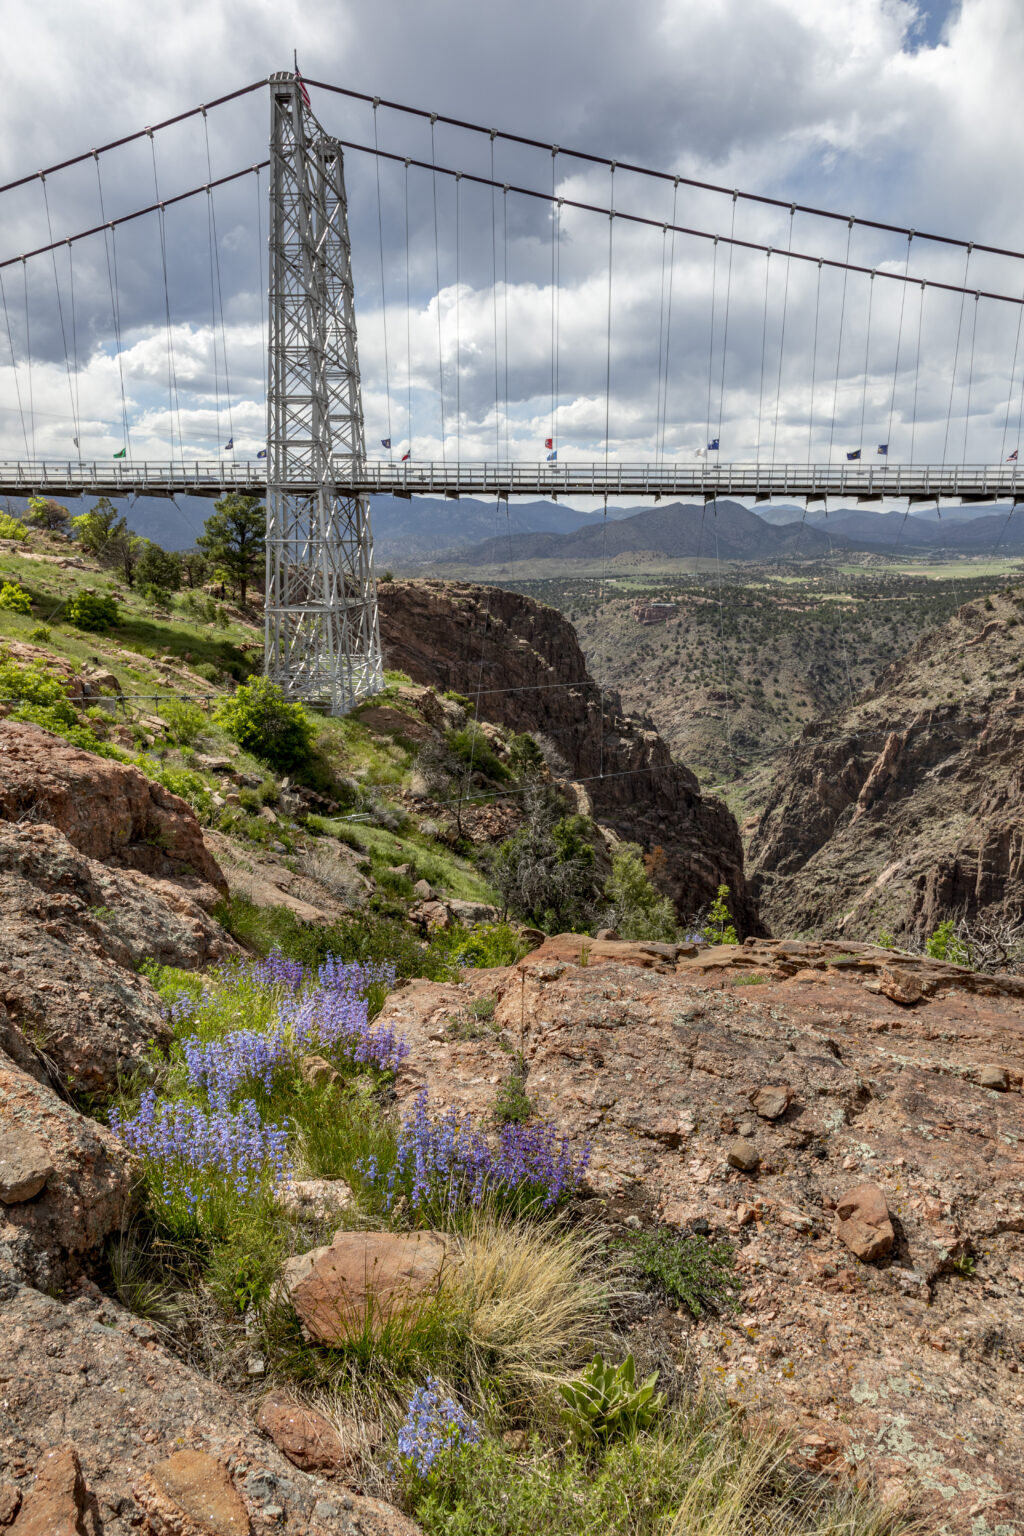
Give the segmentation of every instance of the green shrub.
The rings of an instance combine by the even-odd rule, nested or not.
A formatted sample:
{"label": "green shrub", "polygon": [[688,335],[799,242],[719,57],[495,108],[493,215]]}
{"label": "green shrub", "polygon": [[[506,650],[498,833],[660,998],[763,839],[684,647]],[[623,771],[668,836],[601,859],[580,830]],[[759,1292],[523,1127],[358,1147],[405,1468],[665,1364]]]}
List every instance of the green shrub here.
{"label": "green shrub", "polygon": [[966,966],[971,964],[971,953],[970,946],[956,934],[954,919],[947,919],[940,923],[927,940],[925,950],[930,957],[956,964]]}
{"label": "green shrub", "polygon": [[258,677],[238,687],[233,695],[222,700],[216,707],[215,718],[241,747],[275,768],[286,772],[304,766],[310,757],[314,736],[313,728],[302,705],[288,701],[280,687],[265,677]]}
{"label": "green shrub", "polygon": [[26,541],[28,535],[27,530],[21,521],[6,514],[0,514],[0,539],[14,540],[20,542]]}
{"label": "green shrub", "polygon": [[[613,854],[611,874],[603,890],[611,905],[607,924],[617,930],[623,939],[674,942],[679,934],[674,905],[671,898],[658,892],[653,884],[645,864],[640,846],[632,843],[620,844]],[[656,849],[651,859],[655,864],[664,859],[663,851]]]}
{"label": "green shrub", "polygon": [[186,768],[161,768],[149,771],[149,776],[155,779],[171,792],[187,802],[198,815],[207,816],[212,808],[212,797],[208,787],[200,775]]}
{"label": "green shrub", "polygon": [[[14,712],[14,718],[32,719],[52,730],[76,726],[79,719],[62,683],[39,662],[20,667],[11,661],[7,653],[0,651],[0,699],[16,702],[18,706]],[[47,715],[46,720],[39,717],[40,711]]]}
{"label": "green shrub", "polygon": [[513,1067],[505,1081],[498,1090],[492,1109],[492,1118],[496,1125],[521,1124],[530,1119],[534,1113],[534,1106],[526,1091],[523,1065],[520,1060]]}
{"label": "green shrub", "polygon": [[207,716],[199,706],[187,700],[179,699],[169,699],[160,704],[160,714],[169,726],[172,739],[181,746],[193,746],[204,730],[209,729],[209,721]]}
{"label": "green shrub", "polygon": [[623,1258],[627,1266],[660,1289],[673,1307],[684,1306],[696,1317],[703,1310],[717,1312],[732,1305],[732,1293],[740,1287],[733,1272],[734,1254],[729,1243],[714,1243],[698,1234],[683,1238],[665,1226],[651,1232],[642,1232],[622,1242]]}
{"label": "green shrub", "polygon": [[496,754],[482,727],[472,720],[466,727],[449,733],[447,743],[452,753],[466,768],[479,773],[489,780],[506,783],[510,776],[509,771]]}
{"label": "green shrub", "polygon": [[629,1437],[650,1428],[665,1406],[665,1394],[656,1391],[658,1372],[654,1372],[637,1387],[632,1353],[617,1367],[605,1364],[601,1355],[597,1354],[591,1363],[577,1379],[559,1384],[559,1392],[565,1404],[564,1415],[574,1437],[580,1444],[605,1443],[613,1439]]}
{"label": "green shrub", "polygon": [[217,667],[211,663],[207,662],[203,662],[198,664],[192,668],[195,674],[204,680],[213,683],[217,682],[221,675]]}
{"label": "green shrub", "polygon": [[715,899],[711,904],[699,935],[705,944],[711,945],[734,944],[738,942],[736,929],[732,922],[727,902],[730,893],[728,885],[723,883],[719,885]]}
{"label": "green shrub", "polygon": [[31,616],[31,600],[27,592],[16,582],[5,581],[0,588],[0,608]]}
{"label": "green shrub", "polygon": [[40,624],[33,627],[28,633],[28,640],[39,643],[45,643],[49,641],[52,633],[49,626]]}
{"label": "green shrub", "polygon": [[490,876],[508,911],[522,921],[550,933],[590,929],[595,916],[598,892],[590,821],[578,815],[559,816],[560,807],[554,797],[531,791],[526,798],[526,823],[497,849],[491,861]]}
{"label": "green shrub", "polygon": [[76,627],[89,632],[104,633],[119,624],[120,620],[119,610],[116,602],[112,597],[88,592],[81,592],[70,599],[65,607],[65,619]]}

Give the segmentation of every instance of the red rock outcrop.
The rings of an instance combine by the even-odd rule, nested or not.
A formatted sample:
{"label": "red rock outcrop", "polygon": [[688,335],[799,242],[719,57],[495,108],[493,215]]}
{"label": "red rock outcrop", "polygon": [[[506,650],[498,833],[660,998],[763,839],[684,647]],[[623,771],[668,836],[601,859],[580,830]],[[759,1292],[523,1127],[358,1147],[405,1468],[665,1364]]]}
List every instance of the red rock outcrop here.
{"label": "red rock outcrop", "polygon": [[136,870],[149,875],[214,888],[208,893],[196,892],[208,905],[218,892],[226,893],[226,882],[215,860],[205,847],[201,828],[188,804],[134,768],[83,750],[33,724],[4,720],[0,722],[0,819],[16,823],[41,822],[58,828],[81,853],[115,867]]}
{"label": "red rock outcrop", "polygon": [[0,819],[0,1046],[25,1070],[45,1077],[48,1070],[68,1087],[90,1092],[112,1092],[119,1072],[136,1067],[153,1041],[165,1041],[168,1034],[155,991],[137,969],[147,959],[192,970],[235,951],[221,927],[180,887],[127,870],[112,868],[82,854],[53,826],[27,824],[18,827]]}
{"label": "red rock outcrop", "polygon": [[[395,1082],[399,1105],[406,1114],[424,1085],[437,1105],[455,1103],[486,1119],[509,1069],[508,1049],[524,1052],[527,1093],[542,1115],[592,1147],[588,1185],[609,1220],[625,1223],[639,1211],[684,1230],[700,1219],[736,1243],[741,1312],[691,1324],[677,1319],[680,1337],[737,1405],[780,1413],[793,1429],[797,1453],[813,1468],[869,1468],[885,1489],[919,1487],[936,1526],[967,1535],[983,1515],[990,1529],[1013,1530],[1024,1511],[1024,979],[986,977],[933,960],[901,959],[901,971],[917,980],[918,1002],[896,1003],[881,990],[880,977],[893,956],[875,946],[752,941],[653,965],[639,946],[604,942],[581,961],[579,936],[560,936],[509,970],[465,973],[464,985],[412,982],[391,995],[380,1021],[403,1031],[412,1049]],[[858,1260],[842,1240],[843,1202],[855,1185],[876,1185],[891,1222],[892,1252]],[[495,994],[502,1035],[466,1038],[450,1025],[481,993]],[[749,1148],[757,1166],[742,1171],[729,1165],[736,1141]],[[1006,1088],[982,1088],[981,1072],[995,1066]]]}
{"label": "red rock outcrop", "polygon": [[811,723],[778,764],[768,802],[748,851],[751,876],[764,916],[775,930],[866,938],[886,929],[897,937],[929,934],[941,920],[959,914],[992,922],[1018,921],[1024,904],[1024,689],[1019,678],[1024,591],[1018,589],[960,609],[948,623],[926,635],[908,655],[882,672],[872,687],[832,720]]}
{"label": "red rock outcrop", "polygon": [[415,681],[461,692],[478,702],[479,718],[548,737],[569,766],[570,776],[583,785],[595,818],[649,851],[659,844],[667,854],[663,883],[684,921],[707,905],[722,882],[730,886],[730,903],[740,936],[765,932],[744,878],[742,849],[736,822],[723,802],[703,794],[691,770],[674,761],[664,741],[649,724],[623,714],[617,695],[602,690],[589,674],[573,628],[557,611],[506,589],[435,581],[394,581],[380,586],[381,632],[388,664],[407,672]]}

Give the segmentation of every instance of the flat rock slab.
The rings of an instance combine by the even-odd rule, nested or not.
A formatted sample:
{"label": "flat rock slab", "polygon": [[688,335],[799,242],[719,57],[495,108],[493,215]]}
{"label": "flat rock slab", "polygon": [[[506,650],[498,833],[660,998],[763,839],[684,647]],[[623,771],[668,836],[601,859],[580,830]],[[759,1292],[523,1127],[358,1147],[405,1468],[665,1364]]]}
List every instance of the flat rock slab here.
{"label": "flat rock slab", "polygon": [[25,1127],[16,1122],[0,1120],[0,1201],[6,1204],[20,1203],[31,1199],[40,1193],[55,1168],[42,1141]]}
{"label": "flat rock slab", "polygon": [[[537,949],[512,969],[488,972],[487,989],[496,999],[493,1034],[452,1041],[445,1023],[473,1000],[472,986],[416,981],[389,996],[379,1022],[404,1034],[411,1049],[394,1080],[398,1112],[410,1114],[420,1091],[486,1122],[512,1050],[524,1049],[532,1100],[577,1149],[590,1142],[589,1209],[623,1226],[645,1201],[650,1218],[734,1243],[741,1311],[689,1324],[688,1349],[739,1408],[776,1415],[805,1443],[809,1466],[869,1468],[884,1489],[918,1484],[935,1529],[976,1536],[982,1514],[990,1530],[1024,1528],[1024,1046],[1024,978],[984,977],[927,957],[914,965],[926,996],[911,1009],[865,987],[894,956],[874,945],[764,941],[706,950],[666,971],[638,962],[631,945],[605,941],[604,955],[579,966],[579,936]],[[839,1236],[836,1206],[858,1184],[875,1184],[883,1193],[896,1240],[889,1256],[860,1264]],[[757,1091],[774,1085],[792,1090],[784,1116],[756,1120],[757,1182],[727,1163],[732,1130],[752,1118]],[[1008,1092],[981,1087],[978,1070],[993,1063],[1006,1069]],[[957,1258],[968,1250],[975,1260],[971,1279],[957,1272]]]}
{"label": "flat rock slab", "polygon": [[248,1512],[233,1483],[227,1468],[220,1461],[203,1452],[183,1450],[162,1461],[140,1480],[134,1491],[136,1501],[145,1512],[153,1536],[251,1536],[251,1523]]}

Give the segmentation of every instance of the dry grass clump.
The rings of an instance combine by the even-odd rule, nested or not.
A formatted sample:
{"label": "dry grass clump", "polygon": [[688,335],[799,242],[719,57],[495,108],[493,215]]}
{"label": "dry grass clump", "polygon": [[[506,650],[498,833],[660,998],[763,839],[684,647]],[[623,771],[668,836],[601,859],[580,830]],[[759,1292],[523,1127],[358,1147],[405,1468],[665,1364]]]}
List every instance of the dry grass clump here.
{"label": "dry grass clump", "polygon": [[555,1382],[589,1357],[606,1331],[607,1306],[618,1289],[616,1271],[609,1271],[606,1253],[602,1258],[603,1278],[599,1278],[597,1261],[602,1246],[599,1238],[549,1224],[534,1224],[479,1215],[463,1235],[461,1261],[448,1283],[448,1298],[461,1333],[467,1377],[477,1391],[486,1384],[497,1386],[512,1402],[522,1404],[546,1397]]}

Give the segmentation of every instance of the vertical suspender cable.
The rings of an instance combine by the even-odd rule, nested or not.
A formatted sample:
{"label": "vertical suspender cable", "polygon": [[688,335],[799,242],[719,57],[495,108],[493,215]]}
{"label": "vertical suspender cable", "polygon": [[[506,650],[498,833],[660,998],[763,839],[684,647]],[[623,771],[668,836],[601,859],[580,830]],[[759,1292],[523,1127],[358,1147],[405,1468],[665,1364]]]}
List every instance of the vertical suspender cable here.
{"label": "vertical suspender cable", "polygon": [[457,173],[455,180],[455,256],[456,274],[455,289],[456,355],[456,456],[457,463],[461,458],[461,337],[460,314],[461,299],[460,218],[460,185],[463,173]]}
{"label": "vertical suspender cable", "polygon": [[904,318],[906,296],[908,284],[909,266],[913,236],[912,231],[908,236],[907,251],[904,276],[905,281],[901,286],[901,296],[896,351],[894,365],[893,381],[887,427],[886,445],[886,458],[888,459],[892,441],[892,428],[894,417],[895,396],[897,385]]}
{"label": "vertical suspender cable", "polygon": [[405,249],[407,361],[407,454],[411,456],[413,443],[412,420],[411,311],[410,242],[409,189],[409,168],[410,162],[407,158],[404,163],[405,171],[404,182]]}
{"label": "vertical suspender cable", "polygon": [[788,304],[788,291],[792,262],[790,256],[796,207],[792,205],[790,211],[790,219],[787,249],[786,271],[784,282],[783,303],[780,336],[779,364],[778,369],[776,403],[773,430],[771,461],[771,467],[773,471],[776,459],[777,435],[779,418]]}
{"label": "vertical suspender cable", "polygon": [[[841,353],[844,329],[848,274],[848,267],[844,265],[843,274],[835,376],[829,440],[828,467],[832,466],[831,462],[835,430],[838,396],[838,389],[841,366]],[[848,265],[852,239],[853,219],[848,222],[848,232],[845,261]]]}
{"label": "vertical suspender cable", "polygon": [[654,443],[655,451],[655,462],[658,458],[661,429],[663,368],[664,335],[668,242],[668,226],[663,224],[662,231],[661,275],[659,317],[656,411]]}
{"label": "vertical suspender cable", "polygon": [[873,286],[876,272],[872,271],[869,280],[869,294],[866,333],[864,368],[862,390],[862,403],[859,446],[862,456],[864,447],[864,431],[866,415],[866,399],[868,383],[873,301]]}
{"label": "vertical suspender cable", "polygon": [[551,207],[550,211],[551,229],[551,250],[550,254],[551,276],[550,319],[551,339],[551,397],[550,434],[553,450],[557,452],[557,443],[555,435],[556,361],[556,170],[557,147],[553,147],[551,153]]}
{"label": "vertical suspender cable", "polygon": [[494,143],[497,130],[491,130],[490,143],[490,190],[492,221],[492,306],[494,365],[495,426],[496,440],[496,465],[501,460],[499,368],[497,302],[497,245],[496,232],[497,218],[495,192],[496,188],[494,153]]}
{"label": "vertical suspender cable", "polygon": [[555,205],[555,244],[556,250],[555,273],[555,327],[554,350],[554,397],[552,431],[552,437],[554,452],[559,450],[558,423],[560,384],[560,277],[561,255],[561,216],[562,200],[558,198]]}
{"label": "vertical suspender cable", "polygon": [[[221,354],[223,363],[227,412],[229,427],[229,440],[234,443],[233,414],[224,310],[214,192],[211,185],[208,195],[216,285],[221,337]],[[208,176],[212,183],[212,166],[206,110],[202,112],[203,119]]]}
{"label": "vertical suspender cable", "polygon": [[165,302],[165,313],[167,344],[170,457],[173,462],[173,436],[175,419],[177,419],[179,454],[184,474],[183,436],[181,422],[173,344],[166,243],[165,211],[160,202],[160,198],[154,137],[151,131],[149,135],[153,168],[155,196],[158,204],[158,221]]}
{"label": "vertical suspender cable", "polygon": [[[133,458],[128,425],[119,303],[119,289],[116,252],[116,227],[106,219],[99,154],[94,150],[93,154],[97,178],[98,194],[101,217],[104,224],[104,244],[111,304],[111,313],[114,330],[120,384],[123,434],[123,445],[128,462]],[[109,245],[107,238],[107,227],[110,234]]]}
{"label": "vertical suspender cable", "polygon": [[[614,231],[614,175],[617,164],[613,160],[610,167],[608,265],[606,337],[606,366],[604,468],[605,485],[602,530],[602,561],[601,600],[604,601],[607,561],[608,476],[610,443],[610,398],[611,356]],[[602,685],[600,690],[599,743],[599,776],[603,778],[604,732],[604,690]]]}
{"label": "vertical suspender cable", "polygon": [[30,452],[26,419],[22,399],[16,354],[14,344],[5,288],[3,282],[2,272],[0,272],[0,301],[3,307],[5,327],[9,346],[19,414],[23,436],[26,458],[30,457]]}
{"label": "vertical suspender cable", "polygon": [[[211,189],[207,186],[207,211],[211,330],[213,351],[215,407],[217,442],[217,458],[222,450],[223,439],[221,423],[216,308],[216,292],[214,266],[214,238],[211,214]],[[233,433],[231,439],[233,443]]]}
{"label": "vertical suspender cable", "polygon": [[[77,444],[80,437],[80,432],[65,325],[63,304],[58,276],[56,257],[56,247],[51,250],[52,265],[58,312],[69,394],[69,399],[74,429],[74,439]],[[40,174],[40,180],[43,196],[49,243],[53,246],[53,234],[45,175]]]}
{"label": "vertical suspender cable", "polygon": [[442,464],[446,464],[446,435],[443,372],[443,358],[440,279],[439,270],[439,230],[438,225],[435,132],[436,114],[430,116],[432,177],[433,215],[435,254],[435,272],[438,354],[438,365]]}
{"label": "vertical suspender cable", "polygon": [[[77,338],[77,320],[73,258],[73,247],[70,238],[67,243],[67,247],[69,270],[69,281],[74,378],[75,382],[75,410],[76,420],[80,429],[81,417],[79,372]],[[79,434],[79,440],[77,445],[79,450],[78,457],[81,458],[81,442]]]}
{"label": "vertical suspender cable", "polygon": [[919,306],[914,375],[914,386],[912,408],[911,445],[911,465],[915,462],[916,426],[922,338],[923,316],[923,307],[926,285],[922,282],[920,286]]}
{"label": "vertical suspender cable", "polygon": [[28,369],[29,419],[32,443],[32,459],[36,458],[36,446],[34,412],[34,394],[31,340],[29,298],[27,276],[27,261],[22,257],[23,275],[24,303],[26,346],[26,353]]}
{"label": "vertical suspender cable", "polygon": [[974,297],[974,308],[971,335],[964,434],[964,443],[962,461],[962,466],[966,466],[967,458],[967,449],[971,410],[973,383],[973,377],[978,309],[980,294],[976,293]]}
{"label": "vertical suspender cable", "polygon": [[[733,262],[734,246],[730,243],[727,272],[727,285],[722,345],[722,358],[717,439],[720,443],[724,418],[724,400],[731,299],[731,282]],[[730,228],[730,242],[735,233],[736,208],[739,195],[734,192]]]}
{"label": "vertical suspender cable", "polygon": [[949,402],[943,443],[942,462],[943,468],[946,462],[955,386],[956,372],[958,363],[964,307],[966,296],[966,284],[973,246],[968,245],[962,286],[965,290],[961,294],[951,379]]}
{"label": "vertical suspender cable", "polygon": [[666,316],[665,337],[665,379],[662,394],[662,419],[659,461],[663,465],[665,454],[667,431],[668,399],[670,375],[670,350],[673,300],[676,233],[675,229],[679,180],[675,178],[673,192],[672,219],[673,228],[670,239],[669,262],[669,277]]}
{"label": "vertical suspender cable", "polygon": [[510,426],[509,354],[508,303],[509,279],[508,270],[508,222],[507,217],[509,184],[503,186],[503,309],[504,392],[505,446],[505,459],[510,460],[509,430]]}
{"label": "vertical suspender cable", "polygon": [[813,452],[812,454],[817,355],[820,309],[822,263],[819,259],[817,272],[815,306],[815,313],[812,348],[812,371],[808,425],[808,446],[807,457],[808,469],[813,464]]}
{"label": "vertical suspender cable", "polygon": [[760,451],[762,434],[764,383],[766,352],[766,338],[771,255],[773,250],[769,248],[765,254],[766,260],[763,302],[762,334],[757,433],[755,457],[758,472],[757,481],[759,486]]}
{"label": "vertical suspender cable", "polygon": [[[381,184],[380,173],[380,155],[375,153],[376,187],[381,288],[383,334],[387,412],[387,435],[389,446],[389,460],[393,460],[392,435],[392,421],[388,343],[383,236]],[[378,113],[379,98],[375,98],[373,104],[373,127],[375,152],[379,149],[378,138]]]}
{"label": "vertical suspender cable", "polygon": [[1018,315],[1006,409],[1000,449],[1000,463],[1005,463],[1009,421],[1014,389],[1022,327],[1024,320],[1024,303],[1018,309]]}
{"label": "vertical suspender cable", "polygon": [[[268,325],[266,309],[267,296],[263,274],[262,198],[259,180],[259,171],[257,167],[255,180],[257,209],[258,253],[259,319],[261,330],[263,361],[263,379],[266,384],[268,369],[267,365]],[[264,443],[264,453],[268,445]]]}

